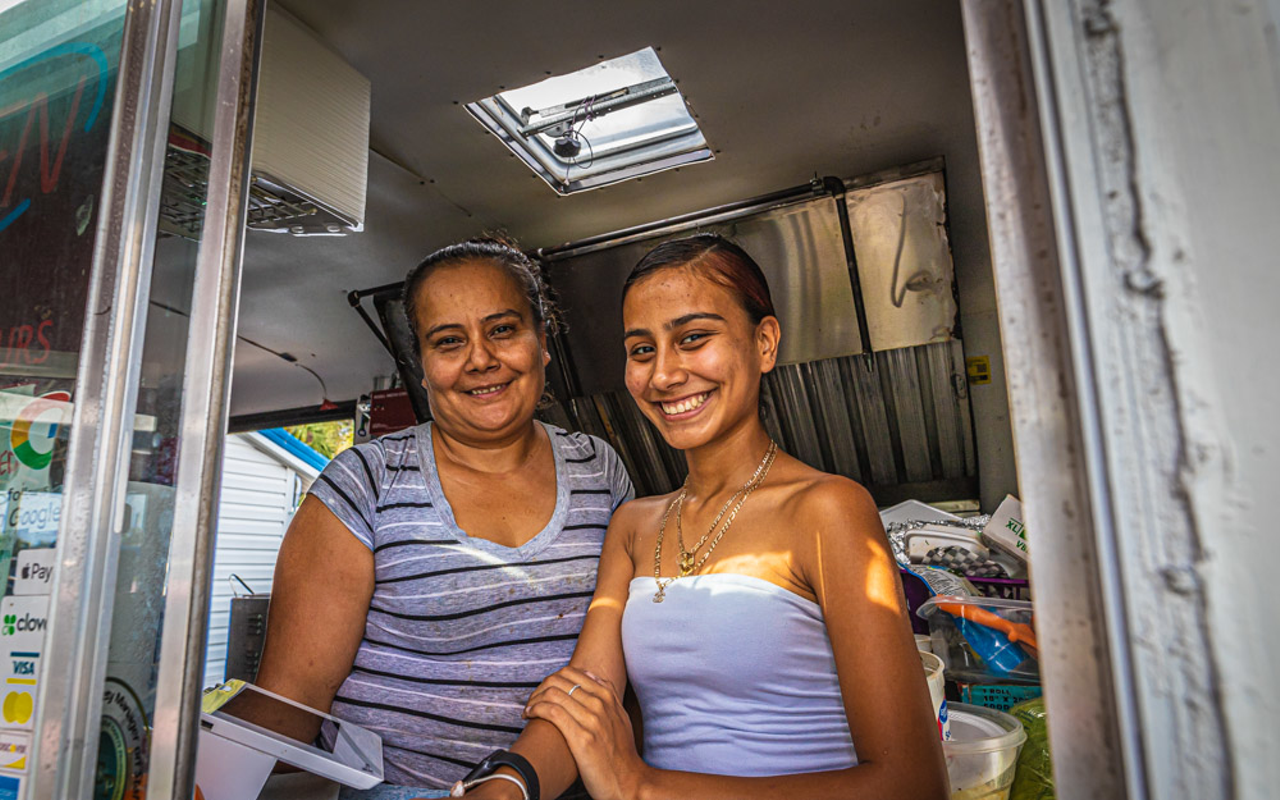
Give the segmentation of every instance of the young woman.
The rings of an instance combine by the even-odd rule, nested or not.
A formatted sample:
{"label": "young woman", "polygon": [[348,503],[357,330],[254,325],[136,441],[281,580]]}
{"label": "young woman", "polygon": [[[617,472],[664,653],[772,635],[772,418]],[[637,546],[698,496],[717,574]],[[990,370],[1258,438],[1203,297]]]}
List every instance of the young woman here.
{"label": "young woman", "polygon": [[[525,711],[530,724],[513,747],[537,769],[543,798],[552,798],[579,773],[595,800],[647,798],[946,798],[947,779],[923,672],[906,617],[897,572],[871,497],[853,481],[818,471],[779,451],[759,419],[760,380],[776,363],[780,334],[765,278],[746,252],[720,237],[701,235],[660,245],[642,260],[625,284],[623,308],[627,386],[639,407],[671,445],[685,452],[690,473],[682,489],[670,495],[633,501],[615,512],[604,546],[597,590],[570,666],[550,676],[532,696]],[[620,702],[629,678],[638,698],[643,720],[643,759],[637,751],[632,725]],[[469,791],[479,797],[521,797],[520,786],[494,780]]]}
{"label": "young woman", "polygon": [[[521,714],[528,695],[546,675],[568,663],[592,593],[605,530],[612,510],[635,493],[616,453],[603,441],[538,423],[533,416],[544,393],[548,304],[536,265],[510,244],[494,240],[475,240],[438,250],[408,274],[404,290],[406,311],[419,353],[434,421],[357,446],[338,455],[314,484],[291,524],[279,556],[259,685],[380,733],[388,786],[342,797],[402,798],[447,788],[487,754],[511,744],[524,726]],[[289,732],[306,742],[317,735],[313,727]],[[281,720],[258,720],[280,731],[291,723]]]}

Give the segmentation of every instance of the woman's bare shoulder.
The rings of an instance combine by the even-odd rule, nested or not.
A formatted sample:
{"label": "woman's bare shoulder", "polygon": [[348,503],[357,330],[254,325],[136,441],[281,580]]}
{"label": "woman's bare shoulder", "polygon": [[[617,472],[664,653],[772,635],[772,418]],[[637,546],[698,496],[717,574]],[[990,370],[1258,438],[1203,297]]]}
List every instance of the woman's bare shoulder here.
{"label": "woman's bare shoulder", "polygon": [[876,504],[867,490],[859,483],[847,477],[825,473],[819,473],[820,477],[814,480],[804,487],[799,494],[799,499],[808,513],[820,515],[857,513],[864,516],[867,512],[877,513]]}
{"label": "woman's bare shoulder", "polygon": [[869,492],[858,482],[846,477],[821,471],[788,455],[783,482],[788,491],[786,501],[787,513],[795,515],[796,519],[811,522],[819,522],[832,518],[843,519],[853,514],[863,518],[868,512],[877,513],[876,505]]}
{"label": "woman's bare shoulder", "polygon": [[625,549],[630,553],[634,550],[637,538],[646,539],[651,531],[655,530],[658,522],[674,497],[674,492],[662,495],[654,495],[632,499],[622,504],[614,512],[609,525],[609,536],[614,537],[625,545]]}
{"label": "woman's bare shoulder", "polygon": [[675,498],[676,492],[638,497],[622,504],[614,513],[613,519],[623,521],[644,520],[654,516],[660,516]]}

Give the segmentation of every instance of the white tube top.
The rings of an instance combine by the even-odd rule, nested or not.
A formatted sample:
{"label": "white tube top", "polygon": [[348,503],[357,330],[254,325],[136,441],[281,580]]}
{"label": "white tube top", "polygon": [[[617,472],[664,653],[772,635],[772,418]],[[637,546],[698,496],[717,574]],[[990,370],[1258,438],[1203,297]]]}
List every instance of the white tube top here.
{"label": "white tube top", "polygon": [[668,584],[664,603],[652,602],[657,587],[653,578],[633,578],[622,622],[622,638],[628,674],[640,702],[644,725],[644,760],[656,768],[725,775],[764,776],[835,770],[857,765],[856,756],[837,678],[835,661],[820,606],[764,579],[732,574],[710,574],[683,578]]}

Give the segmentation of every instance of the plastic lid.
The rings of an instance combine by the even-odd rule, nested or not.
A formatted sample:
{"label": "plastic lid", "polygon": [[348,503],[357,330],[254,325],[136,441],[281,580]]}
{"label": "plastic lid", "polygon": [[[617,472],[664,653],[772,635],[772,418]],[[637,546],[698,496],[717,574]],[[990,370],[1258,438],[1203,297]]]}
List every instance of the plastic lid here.
{"label": "plastic lid", "polygon": [[943,742],[944,752],[949,756],[967,755],[1016,749],[1025,742],[1027,735],[1021,723],[1011,715],[996,710],[974,705],[948,702],[947,706],[952,739]]}
{"label": "plastic lid", "polygon": [[1029,616],[1033,610],[1033,602],[980,596],[958,596],[938,595],[922,603],[916,612],[917,616],[927,619],[931,614],[936,613],[936,607],[938,603],[942,602],[975,607],[1006,614],[1010,612],[1023,612]]}

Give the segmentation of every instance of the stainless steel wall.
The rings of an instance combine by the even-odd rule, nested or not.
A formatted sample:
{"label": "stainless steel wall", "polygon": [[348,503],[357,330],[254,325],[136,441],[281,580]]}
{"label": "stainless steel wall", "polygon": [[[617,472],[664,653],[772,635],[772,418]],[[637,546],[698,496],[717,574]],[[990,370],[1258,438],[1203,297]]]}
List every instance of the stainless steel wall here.
{"label": "stainless steel wall", "polygon": [[[779,362],[786,364],[856,354],[862,351],[853,294],[835,198],[823,196],[796,202],[737,219],[699,226],[699,230],[719,233],[733,239],[753,256],[768,279],[783,330]],[[624,348],[620,306],[623,282],[640,258],[659,243],[690,232],[680,229],[554,260],[547,264],[547,277],[557,292],[568,328],[562,339],[581,393],[591,395],[623,389]]]}
{"label": "stainless steel wall", "polygon": [[[817,468],[857,480],[868,487],[879,504],[888,505],[905,498],[944,499],[976,498],[977,466],[961,343],[954,340],[908,348],[779,366],[765,378],[762,390],[765,425],[784,450]],[[682,454],[668,446],[641,413],[625,389],[572,398],[556,409],[550,419],[568,427],[579,428],[611,442],[622,456],[641,495],[669,492],[678,487],[686,475]]]}
{"label": "stainless steel wall", "polygon": [[[640,233],[620,232],[616,238],[600,237],[582,246],[559,248],[546,258],[547,277],[557,293],[568,328],[557,343],[567,400],[550,412],[553,419],[610,440],[627,463],[640,494],[667,492],[678,486],[686,473],[682,455],[668,446],[642,416],[623,386],[624,355],[620,303],[624,279],[643,255],[660,242],[699,230],[727,235],[754,256],[768,279],[783,330],[780,364],[763,382],[766,425],[785,450],[818,468],[853,478],[870,487],[881,505],[905,498],[950,499],[977,498],[977,465],[962,347],[957,337],[954,277],[945,226],[945,198],[942,174],[935,169],[922,172],[898,171],[886,180],[854,183],[847,192],[795,198],[776,206],[732,213],[717,213]],[[847,208],[853,254],[846,249],[839,215]],[[868,320],[869,339],[859,331],[859,316]],[[852,281],[857,278],[861,297],[855,298]],[[874,352],[863,351],[864,339]]]}

